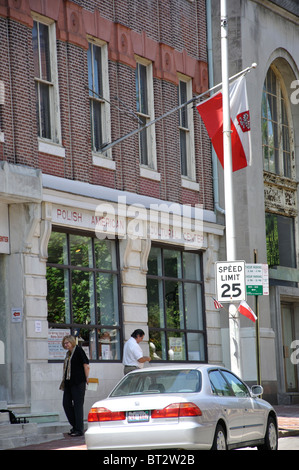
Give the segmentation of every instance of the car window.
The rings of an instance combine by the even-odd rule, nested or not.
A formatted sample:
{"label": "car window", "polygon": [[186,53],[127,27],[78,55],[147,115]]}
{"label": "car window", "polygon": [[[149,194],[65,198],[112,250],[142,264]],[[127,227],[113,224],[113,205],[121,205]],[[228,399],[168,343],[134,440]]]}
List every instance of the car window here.
{"label": "car window", "polygon": [[116,387],[111,393],[110,396],[123,396],[140,394],[167,393],[193,393],[201,391],[201,373],[196,370],[183,370],[176,370],[150,371],[131,374],[127,375]]}
{"label": "car window", "polygon": [[222,373],[228,382],[233,392],[236,397],[245,397],[249,396],[249,392],[247,386],[237,377],[233,374],[227,371],[221,370]]}
{"label": "car window", "polygon": [[232,396],[232,391],[229,386],[229,385],[222,375],[219,370],[214,370],[209,373],[209,377],[211,386],[213,393],[219,396]]}

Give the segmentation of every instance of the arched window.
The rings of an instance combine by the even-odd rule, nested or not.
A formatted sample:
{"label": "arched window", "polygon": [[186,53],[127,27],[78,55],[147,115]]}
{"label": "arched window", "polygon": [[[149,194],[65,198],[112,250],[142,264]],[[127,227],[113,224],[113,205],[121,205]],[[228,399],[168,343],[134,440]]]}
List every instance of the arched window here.
{"label": "arched window", "polygon": [[287,97],[283,90],[283,83],[272,67],[268,71],[264,84],[262,102],[262,140],[264,163],[264,169],[272,173],[292,179],[292,156],[290,126],[287,109]]}
{"label": "arched window", "polygon": [[[272,65],[268,70],[264,84],[263,90],[261,115],[262,121],[262,144],[264,164],[264,182],[266,229],[267,261],[270,267],[277,266],[296,268],[296,234],[295,225],[297,214],[297,187],[295,171],[291,109],[286,86],[281,74],[276,66]],[[276,63],[284,72],[284,77],[289,80],[284,62],[280,61]]]}

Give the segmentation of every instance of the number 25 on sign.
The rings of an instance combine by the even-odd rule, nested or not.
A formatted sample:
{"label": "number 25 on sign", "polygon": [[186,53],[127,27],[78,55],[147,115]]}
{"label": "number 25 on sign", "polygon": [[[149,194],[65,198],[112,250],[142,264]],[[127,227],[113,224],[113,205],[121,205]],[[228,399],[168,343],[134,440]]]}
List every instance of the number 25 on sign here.
{"label": "number 25 on sign", "polygon": [[245,265],[245,261],[236,261],[232,262],[216,262],[216,274],[217,300],[221,302],[238,302],[246,299]]}

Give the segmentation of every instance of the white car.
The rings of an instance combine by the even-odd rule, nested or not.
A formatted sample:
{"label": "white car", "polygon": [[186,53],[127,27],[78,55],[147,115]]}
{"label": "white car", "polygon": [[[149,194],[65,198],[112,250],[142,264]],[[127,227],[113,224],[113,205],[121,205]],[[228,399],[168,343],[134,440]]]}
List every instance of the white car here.
{"label": "white car", "polygon": [[276,413],[269,403],[257,397],[263,393],[262,387],[257,385],[249,389],[247,385],[226,368],[210,365],[197,365],[188,364],[145,368],[128,374],[120,381],[106,399],[96,402],[91,409],[88,416],[88,428],[85,434],[87,450],[128,450],[175,449],[192,450],[209,449],[224,450],[251,446],[267,450],[278,450],[278,430]]}

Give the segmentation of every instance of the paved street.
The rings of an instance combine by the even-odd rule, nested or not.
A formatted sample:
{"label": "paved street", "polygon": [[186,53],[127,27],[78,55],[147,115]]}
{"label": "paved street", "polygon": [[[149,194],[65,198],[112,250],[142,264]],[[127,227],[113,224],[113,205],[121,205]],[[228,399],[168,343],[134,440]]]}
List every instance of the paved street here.
{"label": "paved street", "polygon": [[[33,446],[29,446],[17,449],[11,449],[14,450],[71,450],[78,451],[87,450],[83,439],[77,437],[76,440],[67,438],[63,441],[53,441],[49,443],[45,443]],[[299,450],[299,436],[293,436],[289,437],[279,438],[279,443],[278,450]],[[242,450],[257,450],[256,448],[252,449],[248,448]]]}
{"label": "paved street", "polygon": [[[87,450],[85,445],[84,438],[71,438],[66,435],[64,440],[55,441],[24,447],[17,449],[10,449],[13,450],[75,450]],[[299,435],[297,436],[284,437],[279,439],[279,443],[278,450],[299,450]],[[255,448],[248,448],[242,450],[258,450]]]}
{"label": "paved street", "polygon": [[299,436],[290,436],[292,437],[287,437],[279,439],[279,445],[278,450],[299,450]]}
{"label": "paved street", "polygon": [[19,449],[10,449],[13,450],[87,450],[84,437],[71,437],[64,433],[64,438],[62,439],[42,443],[18,448]]}
{"label": "paved street", "polygon": [[[278,444],[278,449],[279,451],[284,450],[299,450],[299,436],[291,436],[289,437],[284,437],[279,439]],[[255,448],[246,448],[244,449],[237,449],[240,450],[258,450]]]}

